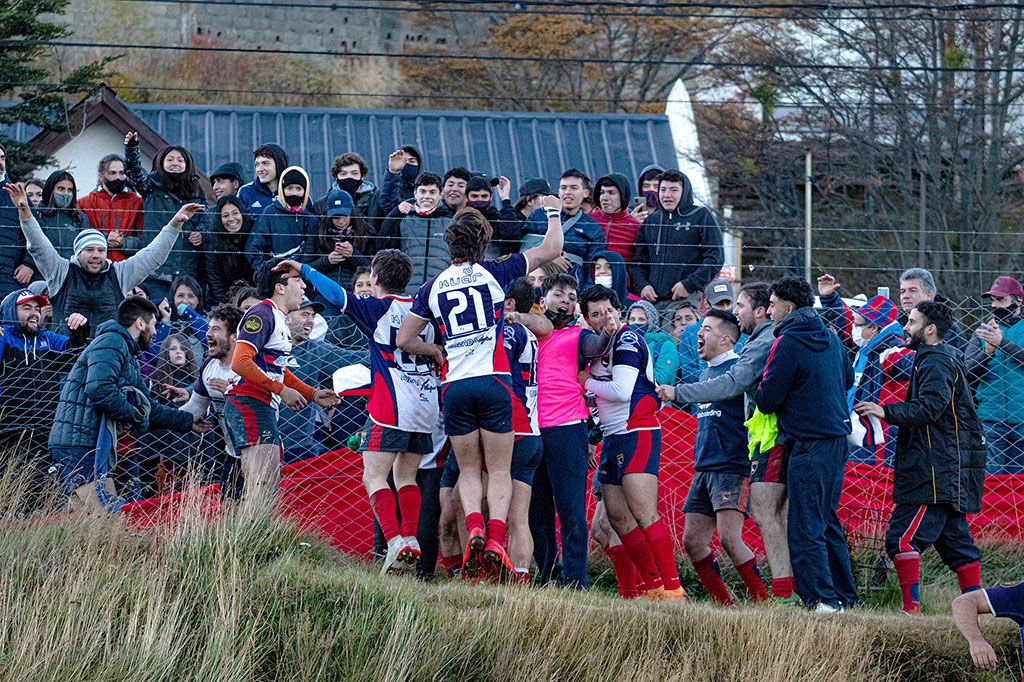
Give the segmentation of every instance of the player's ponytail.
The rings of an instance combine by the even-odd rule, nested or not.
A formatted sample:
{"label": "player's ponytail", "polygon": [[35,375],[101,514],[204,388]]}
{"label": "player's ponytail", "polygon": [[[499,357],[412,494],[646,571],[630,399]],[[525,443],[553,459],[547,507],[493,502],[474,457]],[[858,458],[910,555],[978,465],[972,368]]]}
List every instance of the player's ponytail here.
{"label": "player's ponytail", "polygon": [[479,210],[467,207],[457,212],[452,218],[444,234],[444,241],[448,246],[453,261],[466,261],[472,263],[482,261],[484,257],[484,252],[492,236],[492,226]]}

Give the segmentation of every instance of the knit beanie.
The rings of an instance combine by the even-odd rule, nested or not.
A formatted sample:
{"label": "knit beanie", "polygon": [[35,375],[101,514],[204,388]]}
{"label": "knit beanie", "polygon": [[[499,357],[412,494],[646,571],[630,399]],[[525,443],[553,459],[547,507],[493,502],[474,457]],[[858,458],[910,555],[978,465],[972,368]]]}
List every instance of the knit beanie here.
{"label": "knit beanie", "polygon": [[81,231],[75,238],[73,248],[76,258],[86,247],[96,245],[107,247],[107,238],[98,230],[90,228]]}

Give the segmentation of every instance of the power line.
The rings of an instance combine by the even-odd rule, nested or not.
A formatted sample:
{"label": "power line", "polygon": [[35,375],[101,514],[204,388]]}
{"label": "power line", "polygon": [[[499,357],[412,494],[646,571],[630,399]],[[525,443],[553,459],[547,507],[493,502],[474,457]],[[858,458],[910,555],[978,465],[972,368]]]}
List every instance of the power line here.
{"label": "power line", "polygon": [[[652,60],[636,59],[582,57],[539,57],[421,53],[343,52],[328,50],[296,49],[266,49],[262,48],[125,44],[73,41],[9,39],[0,41],[0,46],[32,46],[128,50],[163,50],[220,53],[259,54],[284,54],[349,58],[373,58],[392,59],[505,62],[522,63],[610,64],[633,65],[648,65]],[[696,66],[726,68],[744,68],[789,69],[801,71],[863,71],[889,73],[894,72],[957,73],[1024,73],[1024,66],[1010,69],[990,67],[950,67],[938,66],[823,64],[787,62],[778,63],[762,62],[689,60],[659,60],[658,64],[664,66]]]}

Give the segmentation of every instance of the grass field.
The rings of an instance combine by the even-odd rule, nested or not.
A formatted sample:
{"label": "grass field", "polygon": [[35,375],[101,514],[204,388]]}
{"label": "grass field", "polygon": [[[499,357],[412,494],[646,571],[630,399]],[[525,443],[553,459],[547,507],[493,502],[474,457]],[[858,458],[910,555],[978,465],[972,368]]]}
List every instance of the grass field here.
{"label": "grass field", "polygon": [[[347,558],[283,522],[234,517],[212,523],[188,516],[164,536],[135,532],[113,519],[80,517],[30,524],[9,521],[0,539],[0,680],[72,680],[675,680],[730,681],[1019,679],[1017,628],[989,619],[983,623],[1003,661],[997,676],[977,675],[947,614],[912,619],[877,610],[820,618],[798,609],[761,607],[716,608],[698,600],[687,605],[623,601],[599,588],[609,581],[605,575],[591,594],[568,593],[555,588],[531,589],[468,585],[440,580],[428,585],[403,576],[379,578],[372,566]],[[931,611],[947,610],[954,590],[942,580],[922,587]],[[994,553],[1008,574],[1021,564],[1014,555]]]}

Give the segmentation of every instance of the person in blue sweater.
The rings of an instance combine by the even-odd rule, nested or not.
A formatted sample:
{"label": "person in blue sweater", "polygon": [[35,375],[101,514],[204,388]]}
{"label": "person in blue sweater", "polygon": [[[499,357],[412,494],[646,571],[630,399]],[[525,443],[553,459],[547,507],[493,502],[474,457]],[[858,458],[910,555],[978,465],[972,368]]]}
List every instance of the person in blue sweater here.
{"label": "person in blue sweater", "polygon": [[[732,601],[710,543],[716,528],[723,548],[743,580],[752,601],[761,601],[768,597],[754,554],[742,539],[743,523],[747,516],[750,487],[744,405],[744,396],[742,392],[730,398],[698,404],[696,413],[698,428],[694,446],[694,475],[683,508],[685,519],[683,544],[700,580],[716,603],[730,605]],[[740,359],[734,348],[740,336],[740,322],[731,312],[711,308],[701,324],[698,336],[699,356],[709,364],[701,374],[700,381],[709,381],[728,372]]]}
{"label": "person in blue sweater", "polygon": [[838,337],[826,328],[813,308],[814,300],[810,284],[803,279],[790,276],[778,280],[771,285],[769,313],[773,321],[776,339],[770,351],[763,378],[753,399],[761,413],[777,415],[778,427],[788,451],[787,483],[789,498],[789,520],[787,532],[796,590],[806,605],[820,613],[835,613],[850,605],[859,604],[850,564],[849,554],[836,510],[842,489],[851,423],[845,394],[854,382],[853,369]]}

